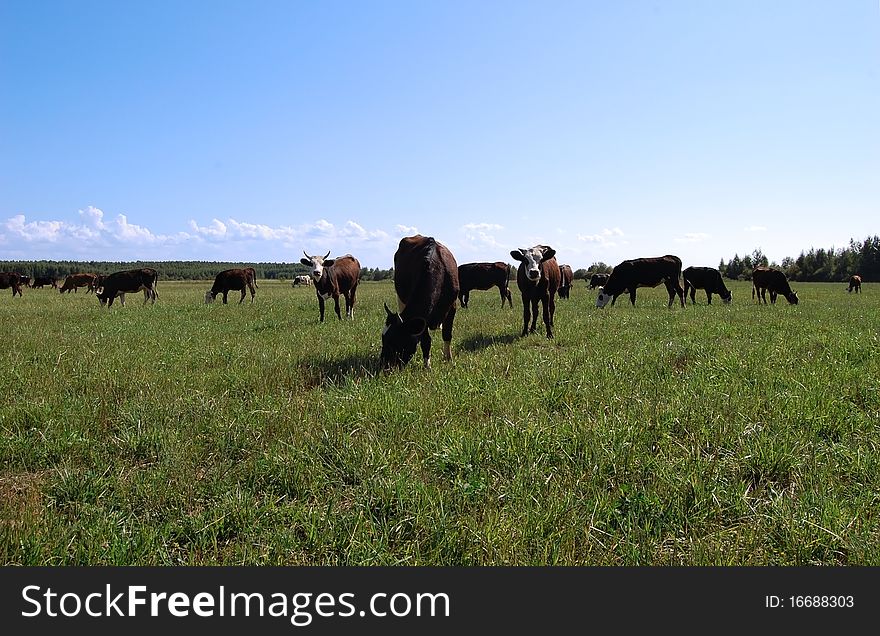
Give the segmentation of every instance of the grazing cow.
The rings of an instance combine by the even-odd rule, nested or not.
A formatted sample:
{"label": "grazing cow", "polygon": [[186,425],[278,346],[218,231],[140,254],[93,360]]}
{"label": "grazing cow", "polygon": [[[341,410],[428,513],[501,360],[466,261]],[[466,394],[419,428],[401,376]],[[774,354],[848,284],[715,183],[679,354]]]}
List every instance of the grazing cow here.
{"label": "grazing cow", "polygon": [[301,263],[310,267],[312,276],[319,305],[320,321],[324,322],[325,308],[325,300],[332,297],[334,301],[336,314],[341,321],[339,298],[342,294],[345,300],[347,317],[353,319],[356,291],[360,276],[360,265],[358,260],[349,254],[333,259],[328,259],[330,251],[324,257],[316,256],[311,256],[304,252],[306,258],[301,259]]}
{"label": "grazing cow", "polygon": [[32,289],[41,288],[41,289],[46,285],[50,286],[57,289],[57,283],[55,278],[46,276],[36,276],[31,285]]}
{"label": "grazing cow", "polygon": [[311,277],[308,275],[296,275],[291,286],[296,287],[300,285],[309,286],[311,285]]}
{"label": "grazing cow", "polygon": [[672,306],[675,296],[679,297],[682,307],[684,307],[684,292],[679,280],[681,275],[682,263],[680,258],[674,255],[666,255],[661,257],[638,258],[624,261],[614,268],[605,285],[599,288],[596,304],[597,308],[603,308],[610,301],[613,306],[617,297],[625,292],[629,293],[632,305],[635,305],[637,287],[655,287],[662,283],[666,286],[669,296],[668,308]]}
{"label": "grazing cow", "polygon": [[855,290],[856,293],[860,293],[862,280],[860,275],[853,275],[850,279],[849,284],[848,293]]}
{"label": "grazing cow", "polygon": [[222,271],[216,275],[212,288],[205,293],[205,304],[213,302],[218,294],[222,293],[223,299],[223,304],[227,304],[227,295],[230,290],[241,291],[241,296],[239,304],[243,303],[247,293],[249,290],[251,297],[251,303],[254,303],[255,291],[255,287],[253,275],[253,268],[245,269],[230,269]]}
{"label": "grazing cow", "polygon": [[88,292],[94,292],[99,293],[103,288],[104,282],[108,275],[96,274],[94,279],[90,285],[89,284]]}
{"label": "grazing cow", "polygon": [[[542,304],[543,316],[547,338],[553,338],[553,325],[555,309],[555,298],[560,282],[560,269],[555,258],[556,251],[549,246],[537,245],[527,249],[522,248],[511,251],[511,256],[520,262],[517,272],[517,283],[521,294],[523,306],[523,321],[522,336],[535,332],[539,300]],[[532,321],[529,329],[529,318],[530,306]]]}
{"label": "grazing cow", "polygon": [[12,292],[13,298],[17,293],[20,297],[22,296],[21,285],[21,275],[16,272],[0,272],[0,289],[12,288]]}
{"label": "grazing cow", "polygon": [[458,275],[460,288],[459,297],[462,308],[468,308],[470,290],[487,290],[495,286],[500,290],[502,309],[506,300],[512,309],[512,298],[508,283],[511,267],[508,263],[499,262],[480,262],[463,264],[458,267]]}
{"label": "grazing cow", "polygon": [[558,291],[558,297],[568,299],[570,296],[570,292],[573,282],[573,272],[571,267],[567,264],[560,265],[560,283]]}
{"label": "grazing cow", "polygon": [[593,289],[604,286],[607,282],[610,274],[600,273],[592,274],[589,283],[589,289]]}
{"label": "grazing cow", "polygon": [[253,285],[255,289],[259,289],[257,282],[256,270],[252,267],[243,268],[246,273],[247,272]]}
{"label": "grazing cow", "polygon": [[86,287],[90,290],[94,290],[94,286],[97,275],[92,273],[79,273],[69,275],[66,277],[64,282],[59,290],[59,293],[68,293],[72,290],[75,294],[78,288],[82,287]]}
{"label": "grazing cow", "polygon": [[717,269],[709,267],[688,267],[682,271],[682,278],[684,282],[684,293],[686,297],[689,292],[693,304],[695,304],[695,293],[696,289],[703,289],[706,291],[708,304],[711,304],[712,293],[717,293],[725,304],[729,304],[732,299],[732,294],[726,287],[720,272]]}
{"label": "grazing cow", "polygon": [[20,275],[20,285],[30,288],[31,286],[31,277],[24,275]]}
{"label": "grazing cow", "polygon": [[394,284],[398,302],[398,313],[392,312],[385,303],[386,321],[382,331],[382,346],[380,358],[385,370],[406,365],[415,353],[417,344],[421,345],[425,369],[430,367],[431,330],[441,329],[445,360],[451,360],[451,343],[457,300],[460,291],[457,262],[448,248],[431,237],[417,235],[401,239],[394,257]]}
{"label": "grazing cow", "polygon": [[792,291],[786,276],[782,271],[764,266],[754,268],[752,277],[753,281],[752,298],[754,299],[757,291],[758,297],[758,301],[767,304],[766,293],[769,289],[771,298],[771,304],[775,304],[778,293],[784,295],[790,304],[798,304],[798,297],[796,293]]}
{"label": "grazing cow", "polygon": [[153,305],[158,297],[157,289],[158,272],[151,268],[138,269],[115,272],[105,277],[103,289],[97,296],[102,306],[107,304],[108,308],[112,306],[114,299],[118,296],[123,307],[125,306],[125,294],[144,290],[144,305],[150,299]]}

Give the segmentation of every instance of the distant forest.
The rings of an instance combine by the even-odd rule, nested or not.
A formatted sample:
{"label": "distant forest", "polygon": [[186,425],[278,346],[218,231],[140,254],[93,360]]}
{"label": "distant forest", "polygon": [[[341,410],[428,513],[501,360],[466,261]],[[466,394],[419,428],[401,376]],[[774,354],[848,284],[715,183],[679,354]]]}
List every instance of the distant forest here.
{"label": "distant forest", "polygon": [[[880,282],[880,236],[875,235],[862,241],[851,240],[846,248],[813,249],[802,251],[797,258],[785,257],[781,263],[772,262],[758,249],[741,257],[737,254],[726,263],[722,258],[717,269],[728,279],[750,280],[754,267],[767,265],[783,270],[790,280],[812,282],[846,282],[852,274],[859,274],[865,282]],[[84,272],[107,274],[117,271],[145,267],[155,268],[163,280],[211,280],[222,270],[239,267],[254,267],[259,279],[289,280],[296,276],[308,273],[308,268],[299,263],[242,263],[199,261],[146,261],[124,262],[90,261],[0,261],[0,271],[14,271],[31,277],[48,276],[60,279],[70,274]],[[361,268],[361,280],[384,280],[393,278],[393,269]],[[593,273],[611,272],[612,266],[596,261],[587,269],[576,269],[574,279],[587,278]],[[510,277],[515,279],[517,270],[513,266]]]}
{"label": "distant forest", "polygon": [[[290,280],[295,276],[309,273],[309,268],[299,263],[244,263],[197,261],[145,261],[123,262],[93,261],[65,261],[42,260],[38,261],[0,261],[0,271],[12,271],[32,277],[45,276],[61,279],[71,274],[84,272],[102,274],[109,274],[117,271],[148,267],[156,269],[163,280],[212,280],[219,272],[227,269],[245,267],[254,267],[258,279]],[[375,268],[361,268],[361,280],[381,280],[392,277],[394,271]]]}

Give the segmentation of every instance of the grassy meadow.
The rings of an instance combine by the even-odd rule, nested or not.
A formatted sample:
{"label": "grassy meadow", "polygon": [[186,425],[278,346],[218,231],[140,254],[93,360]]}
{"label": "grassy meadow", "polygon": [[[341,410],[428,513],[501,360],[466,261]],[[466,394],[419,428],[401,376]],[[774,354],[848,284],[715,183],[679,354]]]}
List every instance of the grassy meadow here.
{"label": "grassy meadow", "polygon": [[439,332],[435,333],[431,372],[422,368],[420,352],[405,370],[385,375],[377,368],[384,303],[395,304],[391,282],[360,284],[355,320],[338,322],[329,304],[326,323],[320,324],[314,290],[261,280],[255,304],[202,304],[209,282],[160,282],[156,306],[142,306],[142,294],[128,295],[126,308],[101,309],[93,295],[24,289],[23,299],[0,294],[0,318],[6,342],[0,352],[0,560],[3,564],[224,565],[775,565],[839,564],[880,565],[880,288],[866,283],[860,296],[847,294],[845,284],[795,284],[801,305],[755,306],[747,283],[733,283],[734,303],[708,305],[700,291],[697,306],[667,310],[665,289],[641,290],[635,309],[623,295],[614,306],[598,311],[584,281],[577,281],[569,300],[557,300],[555,340],[536,334],[520,339],[521,305],[514,285],[514,309],[500,309],[498,291],[472,292],[470,306],[455,317],[452,364],[443,362]]}

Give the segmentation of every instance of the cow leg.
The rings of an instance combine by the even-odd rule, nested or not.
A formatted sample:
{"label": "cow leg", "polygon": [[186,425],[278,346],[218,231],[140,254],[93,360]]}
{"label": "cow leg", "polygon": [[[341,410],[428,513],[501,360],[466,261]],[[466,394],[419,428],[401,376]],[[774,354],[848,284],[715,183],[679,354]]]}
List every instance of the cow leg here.
{"label": "cow leg", "polygon": [[346,309],[347,317],[354,321],[354,309],[356,301],[356,287],[352,287],[346,297]]}
{"label": "cow leg", "polygon": [[775,305],[778,295],[776,291],[770,290],[770,292],[771,304]]}
{"label": "cow leg", "polygon": [[[505,288],[505,290],[504,291],[508,302],[508,306],[512,309],[512,295],[509,289],[510,288]],[[502,303],[502,309],[503,307],[503,301]]]}
{"label": "cow leg", "polygon": [[531,300],[531,312],[532,318],[529,333],[534,333],[536,330],[536,326],[538,315],[538,307],[539,299],[536,297]]}
{"label": "cow leg", "polygon": [[241,291],[240,301],[239,304],[242,304],[246,296],[247,292],[246,288],[243,288]]}
{"label": "cow leg", "polygon": [[523,326],[521,336],[525,337],[528,333],[529,309],[529,300],[525,294],[522,295],[523,311]]}
{"label": "cow leg", "polygon": [[323,297],[322,297],[319,292],[318,296],[319,308],[320,318],[320,322],[324,322],[325,308],[325,301]]}
{"label": "cow leg", "polygon": [[223,294],[223,304],[227,304],[228,298],[228,290],[224,289]]}
{"label": "cow leg", "polygon": [[706,292],[707,296],[707,302],[710,306],[711,304],[712,293],[711,292],[707,290]]}
{"label": "cow leg", "polygon": [[428,327],[425,327],[420,339],[420,343],[423,355],[423,359],[425,368],[430,369],[431,367],[430,360],[431,338]]}
{"label": "cow leg", "polygon": [[549,340],[553,338],[552,326],[553,302],[552,296],[545,296],[541,301],[543,312],[543,318],[546,330],[546,336]]}
{"label": "cow leg", "polygon": [[462,290],[459,293],[459,301],[462,307],[463,308],[467,308],[468,300],[468,294],[466,291]]}
{"label": "cow leg", "polygon": [[636,292],[637,288],[633,287],[629,292],[631,302],[632,306],[635,306],[636,296]]}
{"label": "cow leg", "polygon": [[453,329],[453,325],[456,312],[454,304],[447,313],[441,325],[441,334],[443,342],[444,354],[444,358],[447,362],[452,360],[451,347],[451,342]]}
{"label": "cow leg", "polygon": [[339,295],[340,294],[336,293],[333,296],[334,300],[334,304],[335,312],[336,313],[339,320],[341,320],[341,314],[339,300]]}

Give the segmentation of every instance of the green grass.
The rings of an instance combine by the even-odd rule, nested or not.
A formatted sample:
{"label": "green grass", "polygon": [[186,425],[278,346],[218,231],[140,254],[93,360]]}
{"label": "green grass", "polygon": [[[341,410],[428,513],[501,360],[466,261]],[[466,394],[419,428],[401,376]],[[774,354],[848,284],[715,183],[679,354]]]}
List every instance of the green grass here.
{"label": "green grass", "polygon": [[798,284],[801,305],[756,306],[745,283],[733,284],[734,304],[716,304],[666,310],[665,290],[641,290],[635,309],[622,296],[615,307],[596,310],[594,293],[578,280],[570,300],[558,300],[554,341],[537,334],[520,339],[521,307],[516,289],[514,310],[500,309],[497,291],[471,293],[471,308],[458,311],[453,338],[454,363],[444,363],[439,332],[434,337],[433,371],[423,370],[419,353],[405,370],[386,375],[377,369],[384,300],[394,305],[391,283],[362,283],[354,322],[337,321],[329,306],[327,322],[320,324],[314,291],[263,280],[254,305],[203,305],[206,283],[160,282],[157,305],[142,307],[142,295],[130,295],[127,308],[101,309],[92,295],[26,289],[22,299],[0,295],[0,320],[5,336],[0,361],[0,562],[7,564],[174,564],[649,565],[880,564],[880,293],[868,283],[860,296],[847,295],[844,285]]}

